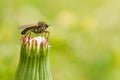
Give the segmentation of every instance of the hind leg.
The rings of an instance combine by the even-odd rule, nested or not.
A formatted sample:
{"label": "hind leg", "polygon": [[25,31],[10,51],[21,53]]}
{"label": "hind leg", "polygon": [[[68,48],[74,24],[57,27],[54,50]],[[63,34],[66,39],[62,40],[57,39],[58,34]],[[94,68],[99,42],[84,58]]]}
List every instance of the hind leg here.
{"label": "hind leg", "polygon": [[31,31],[29,31],[28,34],[29,38],[31,34]]}

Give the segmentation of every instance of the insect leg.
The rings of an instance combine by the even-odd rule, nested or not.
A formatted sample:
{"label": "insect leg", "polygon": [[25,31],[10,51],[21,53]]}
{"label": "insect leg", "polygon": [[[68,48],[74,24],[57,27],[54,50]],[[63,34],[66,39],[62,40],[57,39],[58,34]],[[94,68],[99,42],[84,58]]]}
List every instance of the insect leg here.
{"label": "insect leg", "polygon": [[25,37],[28,35],[28,32],[26,32]]}
{"label": "insect leg", "polygon": [[[50,35],[50,32],[48,31],[43,31],[44,33],[48,33],[47,37],[46,38],[48,39]],[[45,35],[46,37],[46,34]]]}
{"label": "insect leg", "polygon": [[36,33],[39,37],[39,30],[37,28],[37,33]]}
{"label": "insect leg", "polygon": [[44,36],[44,32],[42,32],[41,34],[42,38]]}
{"label": "insect leg", "polygon": [[31,31],[29,31],[28,34],[29,38],[31,34]]}

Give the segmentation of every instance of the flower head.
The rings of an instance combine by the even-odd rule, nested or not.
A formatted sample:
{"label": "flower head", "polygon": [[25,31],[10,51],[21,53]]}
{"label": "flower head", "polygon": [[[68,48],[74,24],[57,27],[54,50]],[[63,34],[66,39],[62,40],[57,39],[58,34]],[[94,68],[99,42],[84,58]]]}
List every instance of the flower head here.
{"label": "flower head", "polygon": [[22,43],[20,55],[20,59],[19,62],[18,67],[15,74],[15,80],[52,80],[50,69],[48,55],[48,42],[46,38],[40,36],[32,38],[33,37],[29,37],[23,36],[22,39]]}
{"label": "flower head", "polygon": [[37,52],[34,54],[38,53],[37,54],[41,51],[47,51],[48,47],[48,42],[46,38],[40,36],[32,38],[33,37],[30,37],[26,36],[28,37],[24,36],[22,38],[22,46],[25,50],[26,52],[30,54],[32,49],[33,51]]}

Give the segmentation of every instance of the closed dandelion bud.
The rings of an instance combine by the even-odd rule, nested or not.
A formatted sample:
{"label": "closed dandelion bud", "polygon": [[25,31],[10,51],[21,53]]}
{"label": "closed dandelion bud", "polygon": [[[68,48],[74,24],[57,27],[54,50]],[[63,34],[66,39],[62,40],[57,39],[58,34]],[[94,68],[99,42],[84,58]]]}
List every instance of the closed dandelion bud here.
{"label": "closed dandelion bud", "polygon": [[19,64],[18,64],[14,79],[15,80],[52,80],[51,75],[49,63],[48,54],[48,46],[49,48],[48,41],[43,37],[39,37],[41,36],[33,38],[23,36],[22,39],[22,44],[20,53],[20,57]]}

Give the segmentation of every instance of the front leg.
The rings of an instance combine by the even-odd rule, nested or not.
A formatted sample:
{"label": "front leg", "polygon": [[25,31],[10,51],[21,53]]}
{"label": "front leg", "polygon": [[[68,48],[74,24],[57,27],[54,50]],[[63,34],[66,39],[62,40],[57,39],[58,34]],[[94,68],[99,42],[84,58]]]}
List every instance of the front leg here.
{"label": "front leg", "polygon": [[[48,33],[47,37],[46,38],[48,39],[50,35],[50,32],[48,31],[43,31],[44,33]],[[46,37],[46,34],[45,35]]]}

